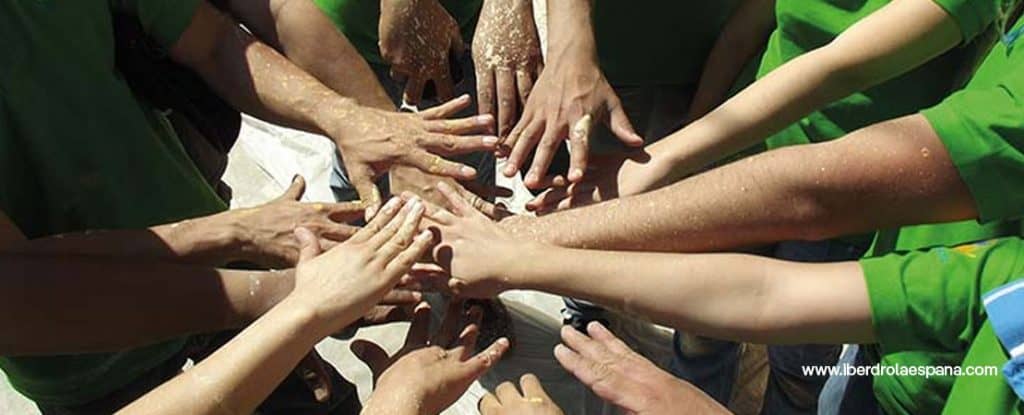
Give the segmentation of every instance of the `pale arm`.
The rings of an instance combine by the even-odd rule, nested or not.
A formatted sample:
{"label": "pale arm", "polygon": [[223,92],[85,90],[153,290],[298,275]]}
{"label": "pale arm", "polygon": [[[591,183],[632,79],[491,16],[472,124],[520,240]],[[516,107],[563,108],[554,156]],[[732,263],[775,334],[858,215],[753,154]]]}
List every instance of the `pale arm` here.
{"label": "pale arm", "polygon": [[521,237],[569,247],[627,250],[683,252],[722,250],[788,240],[816,240],[914,224],[948,222],[976,218],[978,214],[972,196],[960,177],[940,139],[923,116],[914,115],[870,126],[832,142],[779,149],[715,169],[656,191],[537,218],[516,217],[502,222],[502,226]]}

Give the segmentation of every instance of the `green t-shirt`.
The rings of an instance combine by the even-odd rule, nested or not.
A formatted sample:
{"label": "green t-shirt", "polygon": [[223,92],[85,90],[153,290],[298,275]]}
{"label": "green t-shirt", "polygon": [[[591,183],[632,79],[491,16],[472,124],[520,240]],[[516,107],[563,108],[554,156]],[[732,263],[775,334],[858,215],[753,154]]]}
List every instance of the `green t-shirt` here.
{"label": "green t-shirt", "polygon": [[[974,365],[1003,367],[1008,357],[987,321],[981,295],[1013,281],[1024,279],[1024,240],[1012,237],[949,248],[942,247],[929,250],[864,259],[861,263],[867,285],[874,328],[878,343],[873,349],[880,355],[882,366],[893,370],[921,366],[967,367]],[[990,375],[956,377],[949,373],[930,376],[875,376],[874,391],[880,405],[886,414],[965,413],[992,414],[1023,414],[1021,403],[1006,383],[1000,370]]]}
{"label": "green t-shirt", "polygon": [[[216,212],[226,208],[192,163],[164,117],[150,107],[138,101],[115,69],[111,11],[117,9],[135,13],[148,33],[164,45],[173,44],[191,20],[200,0],[1,0],[0,5],[0,115],[0,206],[30,238],[57,233],[93,229],[138,228]],[[73,405],[96,399],[119,388],[181,350],[184,339],[117,353],[0,359],[0,365],[15,388],[37,402],[56,405]]]}
{"label": "green t-shirt", "polygon": [[[385,66],[379,50],[379,34],[380,0],[313,0],[319,7],[334,23],[370,64],[377,66]],[[456,20],[460,25],[464,39],[468,44],[472,39],[476,22],[483,0],[441,0],[442,4]]]}
{"label": "green t-shirt", "polygon": [[694,84],[699,80],[705,61],[725,22],[738,4],[739,0],[693,1],[665,0],[648,0],[639,5],[636,1],[616,0],[602,0],[594,3],[593,21],[600,63],[609,81],[615,86],[632,85],[679,85]]}

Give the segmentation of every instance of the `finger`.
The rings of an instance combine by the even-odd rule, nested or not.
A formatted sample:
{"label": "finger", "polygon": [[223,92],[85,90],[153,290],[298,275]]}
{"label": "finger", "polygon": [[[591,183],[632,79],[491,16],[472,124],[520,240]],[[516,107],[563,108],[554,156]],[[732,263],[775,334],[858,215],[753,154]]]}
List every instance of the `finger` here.
{"label": "finger", "polygon": [[300,247],[299,256],[299,263],[301,263],[313,259],[321,253],[321,249],[318,238],[308,229],[303,227],[299,227],[294,230],[294,236],[298,239]]}
{"label": "finger", "polygon": [[444,119],[452,117],[470,106],[471,102],[471,96],[464,94],[456,98],[443,103],[439,105],[419,112],[418,115],[425,120],[433,120]]}
{"label": "finger", "polygon": [[614,102],[610,107],[610,129],[622,142],[628,145],[636,147],[644,145],[644,140],[634,129],[618,98],[614,98]]}
{"label": "finger", "polygon": [[516,83],[518,90],[520,102],[523,106],[525,106],[532,91],[534,84],[534,78],[531,71],[521,69],[516,71]]}
{"label": "finger", "polygon": [[504,403],[512,402],[516,400],[521,400],[522,396],[518,390],[515,384],[511,382],[505,382],[500,385],[495,389],[495,393],[500,401]]}
{"label": "finger", "polygon": [[422,213],[422,206],[418,199],[416,199],[406,204],[396,216],[375,235],[367,242],[367,248],[376,253],[375,258],[385,258],[383,264],[386,264],[399,251],[405,247],[400,245],[404,242],[401,238],[405,236],[398,233],[407,227],[408,221],[416,221],[417,225]]}
{"label": "finger", "polygon": [[412,321],[406,338],[405,347],[408,348],[420,347],[427,344],[429,337],[431,317],[431,308],[428,303],[423,302],[414,311]]}
{"label": "finger", "polygon": [[537,144],[544,129],[545,123],[542,121],[536,121],[524,128],[523,132],[515,137],[515,143],[506,163],[505,170],[502,172],[508,177],[512,177],[520,170],[528,155]]}
{"label": "finger", "polygon": [[306,355],[296,368],[299,375],[308,388],[312,391],[316,402],[325,403],[329,402],[331,391],[331,386],[330,377],[319,354],[318,354],[315,349]]}
{"label": "finger", "polygon": [[502,408],[500,403],[498,399],[495,395],[491,393],[487,393],[480,401],[478,405],[478,409],[481,415],[499,415]]}
{"label": "finger", "polygon": [[460,136],[452,134],[435,133],[431,133],[417,137],[417,143],[420,147],[428,150],[434,153],[444,155],[459,155],[469,153],[494,150],[498,142],[498,138],[493,136]]}
{"label": "finger", "polygon": [[378,214],[370,220],[368,224],[350,238],[350,241],[357,243],[364,242],[373,237],[390,222],[395,217],[406,202],[399,198],[391,198],[380,210]]}
{"label": "finger", "polygon": [[410,165],[430,174],[441,176],[450,177],[461,180],[471,180],[475,177],[477,172],[474,168],[461,164],[447,160],[437,155],[421,150],[416,150],[406,159]]}
{"label": "finger", "polygon": [[534,189],[539,188],[541,184],[541,179],[547,172],[551,162],[562,141],[562,132],[554,128],[549,127],[545,132],[543,137],[540,141],[535,152],[532,165],[524,180],[525,185],[529,188]]}
{"label": "finger", "polygon": [[285,200],[296,201],[300,200],[305,191],[306,185],[305,179],[300,175],[295,175],[292,180],[291,184],[289,186],[281,196],[276,199],[279,200]]}
{"label": "finger", "polygon": [[601,344],[597,342],[573,328],[568,326],[564,326],[561,331],[561,339],[564,344],[583,356],[592,359],[601,360],[596,358],[607,354],[607,350]]}
{"label": "finger", "polygon": [[474,357],[466,361],[460,365],[460,369],[465,373],[467,377],[477,378],[482,375],[499,360],[501,359],[508,350],[511,344],[507,338],[500,338],[485,350]]}
{"label": "finger", "polygon": [[510,155],[523,132],[527,127],[533,124],[532,119],[529,113],[524,113],[522,117],[516,123],[508,135],[503,137],[499,136],[501,140],[496,150],[496,154],[502,157],[506,157]]}
{"label": "finger", "polygon": [[556,359],[563,368],[585,384],[589,386],[594,383],[593,376],[585,370],[587,366],[585,359],[582,356],[563,344],[557,344],[554,349],[554,355]]}
{"label": "finger", "polygon": [[369,166],[361,165],[349,170],[350,176],[350,180],[360,198],[360,202],[365,208],[365,220],[370,221],[379,209],[382,199],[379,191],[374,181],[374,175]]}
{"label": "finger", "polygon": [[493,71],[485,69],[481,66],[477,67],[482,69],[477,71],[477,84],[478,112],[482,115],[486,114],[496,116],[497,114],[495,102],[495,77]]}
{"label": "finger", "polygon": [[450,300],[440,327],[434,338],[432,344],[446,348],[450,348],[456,339],[456,336],[463,312],[465,301],[456,297]]}
{"label": "finger", "polygon": [[525,398],[539,398],[547,401],[551,401],[551,399],[542,386],[538,378],[532,374],[525,374],[520,379],[520,387]]}
{"label": "finger", "polygon": [[444,72],[435,78],[433,80],[438,100],[445,101],[452,99],[454,96],[454,85],[450,72],[446,69]]}
{"label": "finger", "polygon": [[329,219],[336,222],[350,223],[365,217],[366,206],[364,204],[355,202],[347,202],[345,203],[337,203],[315,204],[313,207],[319,211],[325,211]]}
{"label": "finger", "polygon": [[[456,135],[479,134],[489,133],[493,130],[494,118],[489,114],[449,120],[446,119],[432,120],[426,123],[425,128],[428,131],[441,134],[452,134]],[[495,146],[498,141],[497,137],[487,137],[483,137],[486,143],[493,142]]]}
{"label": "finger", "polygon": [[360,339],[352,342],[350,349],[358,359],[368,366],[371,372],[375,383],[380,376],[389,366],[390,358],[385,350],[375,343]]}
{"label": "finger", "polygon": [[400,277],[411,271],[412,266],[430,250],[434,242],[433,233],[428,230],[424,230],[418,234],[410,245],[390,262],[385,269],[386,273],[393,277]]}
{"label": "finger", "polygon": [[483,311],[477,306],[472,306],[466,313],[466,320],[465,325],[456,342],[457,346],[455,350],[458,355],[460,360],[465,360],[469,358],[475,347],[480,334],[480,327],[483,317]]}
{"label": "finger", "polygon": [[361,228],[354,226],[342,224],[338,224],[334,222],[329,222],[322,225],[325,227],[320,231],[321,243],[321,247],[326,250],[328,250],[335,245],[330,242],[343,242],[347,240],[357,233]]}
{"label": "finger", "polygon": [[378,303],[381,305],[413,305],[418,304],[424,299],[421,292],[408,289],[393,289],[385,295]]}
{"label": "finger", "polygon": [[598,322],[591,322],[587,327],[587,331],[591,338],[602,343],[609,351],[619,354],[631,354],[636,353],[628,345],[616,336],[602,324]]}
{"label": "finger", "polygon": [[426,80],[418,76],[416,77],[411,77],[407,80],[403,96],[404,102],[414,106],[419,104],[425,88]]}
{"label": "finger", "polygon": [[453,188],[446,183],[441,182],[437,186],[438,191],[444,196],[453,213],[462,217],[471,217],[479,212],[475,207],[470,204]]}
{"label": "finger", "polygon": [[449,283],[450,277],[445,273],[414,271],[410,271],[407,276],[412,280],[405,286],[412,287],[423,292],[439,293],[449,295],[454,295],[454,293],[449,287]]}
{"label": "finger", "polygon": [[496,71],[496,86],[498,113],[498,132],[499,136],[504,136],[508,134],[513,127],[517,116],[517,101],[515,83],[515,75],[512,70],[505,68],[498,68]]}
{"label": "finger", "polygon": [[590,142],[589,141],[592,125],[592,115],[586,114],[577,121],[570,130],[570,164],[568,180],[575,183],[579,182],[583,179],[588,163]]}
{"label": "finger", "polygon": [[391,79],[400,84],[405,82],[408,77],[406,73],[402,71],[397,70],[396,68],[392,67],[389,71],[389,75]]}

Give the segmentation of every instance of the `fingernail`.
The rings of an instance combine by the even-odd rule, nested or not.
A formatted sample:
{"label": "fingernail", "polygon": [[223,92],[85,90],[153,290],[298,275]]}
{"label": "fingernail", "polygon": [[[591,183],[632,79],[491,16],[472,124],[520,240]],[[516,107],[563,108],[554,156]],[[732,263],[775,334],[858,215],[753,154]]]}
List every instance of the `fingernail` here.
{"label": "fingernail", "polygon": [[466,176],[472,176],[476,174],[476,170],[470,167],[464,166],[460,168],[460,173]]}
{"label": "fingernail", "polygon": [[433,237],[433,233],[428,230],[424,230],[416,237],[422,240],[426,240],[434,238]]}
{"label": "fingernail", "polygon": [[296,182],[299,178],[300,176],[299,174],[295,174],[292,179],[291,181],[292,183]]}
{"label": "fingernail", "polygon": [[526,181],[531,183],[535,182],[539,180],[539,178],[537,174],[533,173],[528,175]]}
{"label": "fingernail", "polygon": [[485,144],[489,146],[492,146],[497,144],[499,140],[498,137],[491,136],[487,136],[483,138],[484,145]]}
{"label": "fingernail", "polygon": [[584,174],[584,172],[583,170],[579,168],[575,168],[572,172],[572,176],[577,179],[582,178]]}
{"label": "fingernail", "polygon": [[410,215],[408,220],[412,221],[412,218],[422,213],[424,208],[422,204],[417,200],[417,201],[412,202],[412,206],[410,211]]}
{"label": "fingernail", "polygon": [[497,342],[501,345],[505,346],[509,346],[510,344],[510,343],[509,339],[503,337],[497,340]]}

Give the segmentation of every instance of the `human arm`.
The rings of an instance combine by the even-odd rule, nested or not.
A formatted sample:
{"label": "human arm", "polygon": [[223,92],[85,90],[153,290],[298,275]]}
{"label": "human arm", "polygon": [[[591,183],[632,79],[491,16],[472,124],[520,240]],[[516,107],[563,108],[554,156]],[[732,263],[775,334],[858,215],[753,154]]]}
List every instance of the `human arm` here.
{"label": "human arm", "polygon": [[358,106],[353,99],[342,97],[293,65],[270,47],[257,41],[233,21],[204,2],[200,4],[188,27],[171,48],[172,58],[197,72],[218,92],[239,109],[277,123],[325,134],[337,144],[350,177],[363,202],[367,205],[367,217],[371,217],[380,204],[380,195],[372,180],[394,165],[409,165],[433,174],[461,179],[472,179],[476,173],[472,168],[445,160],[439,155],[453,155],[493,149],[498,139],[475,136],[460,137],[450,134],[459,124],[476,123],[473,119],[427,121],[413,115]]}
{"label": "human arm", "polygon": [[207,359],[129,405],[121,413],[174,413],[217,414],[252,413],[256,408],[313,347],[321,339],[354,321],[396,285],[416,259],[428,249],[433,241],[429,233],[415,233],[423,209],[414,202],[404,207],[392,202],[363,230],[346,243],[321,255],[316,240],[308,230],[298,229],[295,235],[303,241],[301,261],[296,271],[295,288],[288,297]]}
{"label": "human arm", "polygon": [[710,112],[726,100],[727,95],[746,66],[764,46],[775,27],[775,0],[747,0],[738,6],[724,26],[708,56],[688,113],[688,120],[696,120]]}
{"label": "human arm", "polygon": [[627,145],[638,146],[643,144],[643,138],[636,134],[617,96],[599,67],[591,18],[591,0],[548,1],[548,52],[544,70],[539,76],[522,113],[522,117],[501,145],[511,149],[504,174],[510,177],[523,167],[529,153],[536,148],[532,165],[525,175],[526,186],[533,188],[540,187],[553,157],[562,141],[568,139],[571,150],[569,180],[575,182],[583,179],[589,153],[589,139],[593,122],[605,122],[619,139]]}
{"label": "human arm", "polygon": [[500,224],[518,237],[569,247],[601,249],[677,252],[719,251],[788,240],[818,240],[905,225],[959,221],[978,217],[975,201],[950,158],[945,146],[923,115],[913,115],[873,125],[829,142],[778,149],[717,168],[655,191],[536,218],[518,217],[505,220]]}
{"label": "human arm", "polygon": [[641,415],[663,415],[679,413],[726,414],[731,413],[698,388],[660,369],[647,359],[632,350],[599,323],[594,322],[587,326],[587,336],[569,327],[563,327],[561,334],[562,344],[556,346],[554,353],[560,364],[604,400],[632,414]]}
{"label": "human arm", "polygon": [[472,384],[500,359],[510,346],[507,339],[499,339],[485,350],[474,355],[482,312],[477,308],[472,308],[467,312],[463,311],[464,305],[462,301],[452,300],[437,332],[431,337],[430,330],[430,306],[425,304],[417,308],[403,348],[391,356],[374,343],[363,341],[353,343],[352,348],[356,355],[368,365],[373,375],[375,388],[364,407],[364,414],[429,415],[439,414],[461,397]]}

